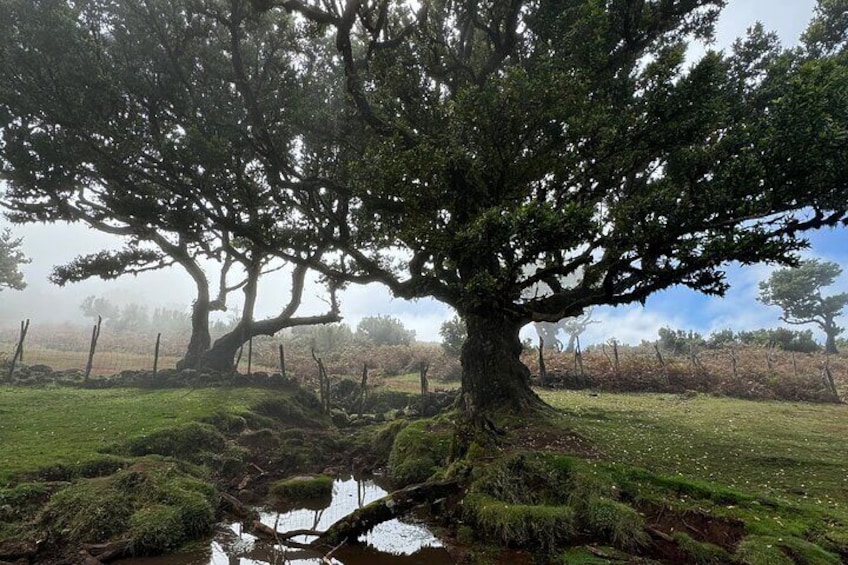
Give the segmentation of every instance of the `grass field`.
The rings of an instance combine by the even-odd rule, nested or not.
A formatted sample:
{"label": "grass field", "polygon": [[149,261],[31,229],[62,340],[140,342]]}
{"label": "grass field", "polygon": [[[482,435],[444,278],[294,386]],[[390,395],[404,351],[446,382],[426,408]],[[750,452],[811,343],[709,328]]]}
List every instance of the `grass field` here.
{"label": "grass field", "polygon": [[75,464],[97,456],[99,449],[123,440],[195,420],[222,411],[239,412],[272,395],[273,391],[245,388],[171,389],[165,390],[116,389],[95,390],[71,388],[44,388],[0,387],[0,445],[2,449],[0,460],[0,485],[5,484],[17,473],[55,464]]}
{"label": "grass field", "polygon": [[703,480],[762,497],[768,497],[834,512],[848,519],[848,406],[777,402],[758,402],[698,395],[626,394],[603,393],[595,396],[582,392],[542,392],[543,399],[564,412],[565,425],[589,439],[603,452],[605,459],[645,468],[651,472]]}

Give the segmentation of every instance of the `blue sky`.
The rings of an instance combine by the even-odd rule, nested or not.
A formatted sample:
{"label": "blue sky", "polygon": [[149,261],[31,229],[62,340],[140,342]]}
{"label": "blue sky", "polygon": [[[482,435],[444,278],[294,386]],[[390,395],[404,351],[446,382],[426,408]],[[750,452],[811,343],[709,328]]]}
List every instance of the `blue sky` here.
{"label": "blue sky", "polygon": [[[24,249],[34,261],[24,269],[30,287],[24,292],[4,291],[0,297],[0,325],[14,327],[21,317],[32,317],[34,321],[50,319],[82,321],[78,306],[85,297],[92,294],[108,297],[118,303],[138,302],[156,306],[187,307],[193,296],[189,278],[180,272],[154,273],[109,282],[87,281],[58,289],[45,281],[52,265],[66,261],[78,254],[92,252],[113,244],[112,238],[79,227],[39,226],[15,227],[16,233],[24,238]],[[665,325],[704,333],[728,327],[738,330],[778,326],[779,310],[757,303],[758,283],[768,277],[773,267],[758,265],[744,268],[730,266],[727,271],[731,287],[725,299],[711,298],[679,287],[649,297],[645,307],[634,305],[616,308],[597,308],[594,317],[602,323],[591,326],[584,338],[586,344],[614,338],[629,343],[655,339],[657,330]],[[785,44],[795,43],[812,15],[815,0],[730,0],[717,27],[717,47],[727,46],[757,20],[778,33]],[[350,287],[342,296],[342,312],[347,323],[355,326],[363,316],[382,314],[396,315],[422,339],[437,341],[439,325],[452,314],[448,308],[432,300],[411,302],[393,299],[385,288],[375,285]],[[811,233],[809,255],[848,265],[848,229]],[[259,313],[272,314],[282,307],[286,296],[267,292],[260,296]],[[317,289],[305,296],[304,313],[318,312],[326,308]],[[847,273],[835,284],[834,291],[848,291]]]}

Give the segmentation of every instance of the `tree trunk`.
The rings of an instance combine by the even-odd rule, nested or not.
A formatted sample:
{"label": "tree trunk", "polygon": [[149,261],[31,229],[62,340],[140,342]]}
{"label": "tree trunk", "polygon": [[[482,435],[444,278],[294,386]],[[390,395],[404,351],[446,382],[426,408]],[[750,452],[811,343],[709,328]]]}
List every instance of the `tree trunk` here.
{"label": "tree trunk", "polygon": [[191,323],[191,337],[184,357],[177,364],[177,369],[191,368],[195,368],[199,366],[202,355],[209,349],[211,342],[211,338],[209,330],[209,325],[210,303],[208,293],[204,296],[200,296],[204,293],[200,293],[192,308]]}
{"label": "tree trunk", "polygon": [[467,337],[461,353],[462,375],[462,386],[467,411],[483,413],[505,409],[516,412],[542,407],[543,403],[530,388],[530,370],[519,360],[522,348],[519,337],[520,321],[496,314],[487,316],[465,313],[463,317],[467,326]]}
{"label": "tree trunk", "polygon": [[826,335],[825,352],[828,354],[838,354],[838,350],[836,344],[836,331],[826,331]]}

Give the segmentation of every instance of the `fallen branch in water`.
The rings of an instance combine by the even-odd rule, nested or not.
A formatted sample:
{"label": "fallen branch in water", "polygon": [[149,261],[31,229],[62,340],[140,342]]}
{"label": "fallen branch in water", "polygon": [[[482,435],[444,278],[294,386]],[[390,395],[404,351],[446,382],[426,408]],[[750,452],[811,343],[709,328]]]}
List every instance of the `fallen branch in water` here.
{"label": "fallen branch in water", "polygon": [[254,520],[250,526],[251,533],[262,539],[268,540],[279,544],[284,542],[287,546],[299,549],[313,549],[312,544],[297,542],[291,539],[300,536],[312,536],[317,537],[323,535],[324,532],[315,530],[303,529],[292,530],[287,532],[281,532],[263,523],[258,520]]}
{"label": "fallen branch in water", "polygon": [[366,533],[381,523],[401,516],[416,506],[455,494],[459,491],[459,483],[455,481],[438,483],[425,483],[404,488],[394,492],[355,511],[351,514],[334,524],[316,540],[310,545],[315,546],[335,547],[339,544],[346,541],[355,541],[361,535]]}

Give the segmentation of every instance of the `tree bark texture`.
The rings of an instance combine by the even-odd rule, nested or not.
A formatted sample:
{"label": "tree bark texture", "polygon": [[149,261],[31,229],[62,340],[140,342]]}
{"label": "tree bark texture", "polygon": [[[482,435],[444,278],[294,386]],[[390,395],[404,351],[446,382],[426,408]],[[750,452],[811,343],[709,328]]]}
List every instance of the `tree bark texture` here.
{"label": "tree bark texture", "polygon": [[482,316],[478,314],[467,314],[463,316],[467,325],[467,337],[461,353],[462,375],[462,389],[466,399],[466,410],[486,412],[503,409],[519,411],[542,406],[542,402],[530,388],[530,371],[520,360],[522,346],[519,337],[521,322],[495,313],[490,316]]}

